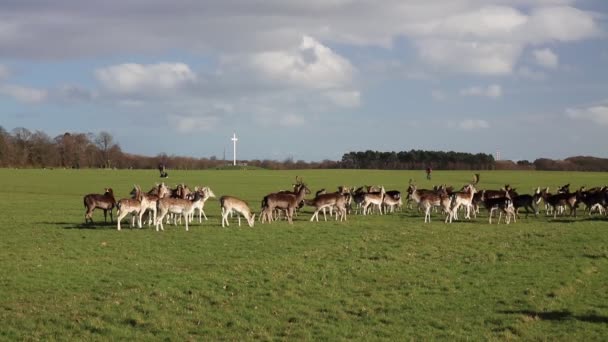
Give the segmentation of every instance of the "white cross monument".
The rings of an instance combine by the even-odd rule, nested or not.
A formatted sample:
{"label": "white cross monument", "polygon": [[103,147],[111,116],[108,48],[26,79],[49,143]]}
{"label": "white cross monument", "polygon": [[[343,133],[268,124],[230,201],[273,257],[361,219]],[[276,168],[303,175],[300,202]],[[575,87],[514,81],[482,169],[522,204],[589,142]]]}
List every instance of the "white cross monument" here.
{"label": "white cross monument", "polygon": [[238,140],[235,133],[233,133],[233,137],[231,139],[233,142],[233,165],[236,166],[236,143]]}

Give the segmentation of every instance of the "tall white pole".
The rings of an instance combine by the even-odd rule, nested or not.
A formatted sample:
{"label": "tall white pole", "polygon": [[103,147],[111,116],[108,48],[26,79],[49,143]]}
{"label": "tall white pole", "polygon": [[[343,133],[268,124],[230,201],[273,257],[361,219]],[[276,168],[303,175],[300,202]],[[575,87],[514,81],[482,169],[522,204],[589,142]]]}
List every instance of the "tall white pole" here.
{"label": "tall white pole", "polygon": [[235,133],[233,133],[233,136],[231,140],[233,141],[233,165],[236,166],[236,143],[238,140]]}

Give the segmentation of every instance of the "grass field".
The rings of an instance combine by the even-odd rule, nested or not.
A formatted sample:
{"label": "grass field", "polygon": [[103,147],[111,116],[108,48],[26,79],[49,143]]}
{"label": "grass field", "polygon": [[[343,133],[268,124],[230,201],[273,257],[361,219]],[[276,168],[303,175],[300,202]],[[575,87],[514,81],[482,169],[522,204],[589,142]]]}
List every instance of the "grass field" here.
{"label": "grass field", "polygon": [[[82,196],[111,185],[117,198],[126,197],[135,182],[147,190],[159,180],[157,171],[43,170],[0,170],[0,340],[352,340],[605,340],[608,335],[608,220],[604,218],[529,218],[510,225],[488,225],[485,212],[477,220],[446,225],[436,214],[430,224],[424,224],[422,215],[408,211],[385,216],[348,216],[348,222],[307,222],[312,212],[308,207],[292,226],[282,222],[263,225],[221,228],[218,200],[209,200],[205,210],[210,221],[194,224],[187,233],[183,226],[166,226],[163,233],[149,228],[116,230],[114,225],[104,225],[102,211],[94,212],[95,225],[85,226]],[[335,189],[337,185],[381,184],[404,192],[409,178],[414,178],[421,188],[443,183],[461,186],[472,179],[472,172],[434,172],[432,182],[424,179],[424,172],[344,170],[284,171],[170,171],[169,184],[209,185],[217,195],[232,194],[247,200],[257,212],[263,194],[290,187],[296,175],[300,175],[313,191],[323,188]],[[498,188],[508,183],[522,193],[532,193],[532,187],[571,184],[571,188],[608,184],[605,173],[481,172],[480,188]]]}

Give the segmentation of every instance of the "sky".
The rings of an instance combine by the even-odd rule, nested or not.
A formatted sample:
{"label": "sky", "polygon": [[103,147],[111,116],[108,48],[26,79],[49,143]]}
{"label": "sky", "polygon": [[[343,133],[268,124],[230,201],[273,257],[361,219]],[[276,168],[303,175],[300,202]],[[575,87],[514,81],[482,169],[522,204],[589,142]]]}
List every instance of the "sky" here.
{"label": "sky", "polygon": [[499,154],[501,159],[532,160],[542,157],[560,159],[580,154],[608,158],[608,1],[600,0],[247,0],[166,0],[102,1],[64,0],[47,1],[5,0],[0,2],[0,125],[9,131],[17,127],[44,131],[52,137],[67,132],[109,132],[125,152],[152,156],[160,154],[200,157],[232,158],[232,133],[237,132],[237,159],[340,160],[344,153],[363,150],[398,151],[417,149]]}

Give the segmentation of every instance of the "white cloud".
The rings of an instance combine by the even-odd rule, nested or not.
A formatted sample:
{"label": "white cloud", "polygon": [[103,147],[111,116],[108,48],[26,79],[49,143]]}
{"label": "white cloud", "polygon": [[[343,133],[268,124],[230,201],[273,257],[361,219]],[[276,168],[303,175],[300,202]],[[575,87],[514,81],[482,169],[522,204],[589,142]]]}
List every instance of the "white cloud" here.
{"label": "white cloud", "polygon": [[583,120],[590,121],[596,124],[608,126],[608,105],[599,105],[585,108],[572,108],[566,110],[566,114],[569,118],[577,120]]}
{"label": "white cloud", "polygon": [[107,90],[117,93],[129,94],[140,93],[156,93],[171,90],[175,90],[196,81],[197,77],[187,64],[179,63],[162,63],[145,65],[139,64],[132,63],[128,64],[121,64],[95,70],[95,76]]}
{"label": "white cloud", "polygon": [[457,124],[459,128],[464,130],[468,130],[485,129],[490,127],[489,123],[488,122],[484,120],[474,119],[466,119]]}
{"label": "white cloud", "polygon": [[451,71],[488,75],[503,75],[511,73],[516,62],[521,54],[522,48],[521,44],[470,41],[427,39],[418,41],[417,45],[421,59],[427,63]]}
{"label": "white cloud", "polygon": [[475,86],[463,89],[460,90],[460,95],[465,96],[483,96],[491,98],[498,98],[502,96],[502,87],[497,84],[493,84],[486,87]]}
{"label": "white cloud", "polygon": [[558,57],[551,49],[546,48],[544,49],[538,49],[533,51],[533,53],[536,63],[543,67],[552,69],[556,68],[559,64]]}
{"label": "white cloud", "polygon": [[17,101],[27,103],[38,103],[42,102],[46,100],[48,96],[48,92],[44,89],[40,89],[15,85],[6,84],[4,85],[0,85],[0,94],[11,97]]}
{"label": "white cloud", "polygon": [[550,6],[546,7],[540,7],[533,10],[528,23],[524,28],[522,34],[527,42],[536,43],[555,41],[574,41],[592,37],[598,34],[600,30],[593,18],[593,14],[568,6]]}
{"label": "white cloud", "polygon": [[533,70],[525,66],[521,66],[523,67],[518,68],[516,72],[517,76],[522,78],[527,79],[538,81],[543,80],[547,77],[546,76],[543,72],[539,71]]}
{"label": "white cloud", "polygon": [[361,100],[360,98],[361,96],[359,91],[346,91],[348,90],[342,91],[337,90],[333,91],[329,91],[324,93],[325,97],[327,97],[334,104],[341,107],[359,107]]}
{"label": "white cloud", "polygon": [[267,77],[276,81],[309,88],[320,89],[328,89],[341,87],[351,84],[354,72],[354,68],[348,60],[337,54],[310,36],[304,36],[299,46],[293,49],[263,52],[254,54],[250,61],[254,70],[264,77]]}
{"label": "white cloud", "polygon": [[219,122],[219,118],[214,116],[205,116],[183,115],[179,115],[173,114],[168,116],[169,122],[179,133],[191,133],[203,131],[210,131],[215,128],[216,128]]}

